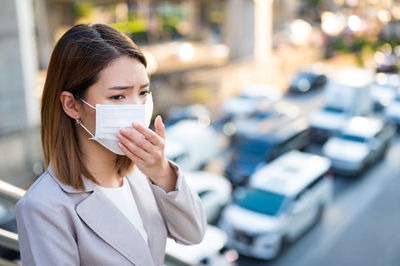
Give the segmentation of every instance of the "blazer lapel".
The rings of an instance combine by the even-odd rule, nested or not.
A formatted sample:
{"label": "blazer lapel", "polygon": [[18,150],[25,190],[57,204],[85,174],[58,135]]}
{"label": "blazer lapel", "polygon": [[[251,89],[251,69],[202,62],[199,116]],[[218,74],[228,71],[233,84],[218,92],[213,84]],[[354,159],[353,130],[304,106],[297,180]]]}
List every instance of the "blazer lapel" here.
{"label": "blazer lapel", "polygon": [[135,201],[142,219],[143,224],[148,236],[148,244],[156,265],[161,265],[163,261],[164,257],[159,255],[165,253],[165,243],[167,232],[165,223],[157,207],[157,204],[152,191],[148,180],[146,176],[138,170],[138,169],[135,165],[134,171],[126,177],[128,178]]}
{"label": "blazer lapel", "polygon": [[80,203],[77,206],[76,210],[81,219],[100,237],[130,261],[136,265],[141,266],[155,265],[153,259],[144,239],[133,225],[129,221],[106,196],[96,189],[94,191]]}

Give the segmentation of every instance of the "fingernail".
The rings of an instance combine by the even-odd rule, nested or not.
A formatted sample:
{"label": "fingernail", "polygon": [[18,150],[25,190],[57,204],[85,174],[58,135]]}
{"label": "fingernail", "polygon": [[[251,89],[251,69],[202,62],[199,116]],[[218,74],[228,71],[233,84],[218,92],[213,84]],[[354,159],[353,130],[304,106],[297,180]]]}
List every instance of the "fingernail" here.
{"label": "fingernail", "polygon": [[120,131],[123,133],[127,133],[129,131],[125,128],[122,128]]}
{"label": "fingernail", "polygon": [[124,138],[123,137],[122,135],[118,134],[117,133],[117,138],[120,139]]}

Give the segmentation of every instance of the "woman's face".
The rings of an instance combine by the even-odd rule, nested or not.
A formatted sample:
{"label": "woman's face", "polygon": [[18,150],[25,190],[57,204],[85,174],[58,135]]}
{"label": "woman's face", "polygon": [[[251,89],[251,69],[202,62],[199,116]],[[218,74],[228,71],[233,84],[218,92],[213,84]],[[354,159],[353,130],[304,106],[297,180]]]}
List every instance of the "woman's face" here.
{"label": "woman's face", "polygon": [[[149,93],[149,79],[144,66],[139,60],[123,56],[112,61],[111,64],[100,72],[98,81],[96,83],[89,87],[86,93],[85,101],[94,106],[97,104],[144,104],[148,93]],[[95,120],[96,110],[90,107],[82,102],[81,122],[92,132],[95,133]]]}

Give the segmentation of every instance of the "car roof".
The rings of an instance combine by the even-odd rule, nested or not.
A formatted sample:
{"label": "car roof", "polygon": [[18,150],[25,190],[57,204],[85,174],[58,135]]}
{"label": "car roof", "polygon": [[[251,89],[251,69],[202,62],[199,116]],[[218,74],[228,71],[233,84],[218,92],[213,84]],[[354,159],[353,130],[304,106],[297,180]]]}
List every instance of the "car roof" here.
{"label": "car roof", "polygon": [[307,118],[301,117],[294,120],[286,117],[278,117],[273,119],[267,118],[260,122],[255,120],[250,119],[237,124],[237,131],[234,137],[240,140],[255,140],[263,142],[274,143],[284,141],[294,135],[304,131],[309,127]]}
{"label": "car roof", "polygon": [[191,188],[197,192],[205,190],[213,190],[221,192],[222,191],[231,191],[231,183],[224,177],[220,175],[213,173],[205,171],[185,171],[185,177],[187,182]]}
{"label": "car roof", "polygon": [[270,163],[256,171],[251,177],[249,183],[251,187],[257,188],[289,196],[293,196],[304,188],[318,177],[328,171],[331,165],[330,160],[324,157],[302,152],[295,150],[293,150],[279,157]]}
{"label": "car roof", "polygon": [[373,75],[370,70],[363,69],[359,68],[355,68],[347,67],[348,68],[343,68],[339,71],[334,74],[332,78],[333,83],[337,85],[342,86],[357,88],[362,88],[369,87],[373,80]]}
{"label": "car roof", "polygon": [[366,138],[368,138],[372,137],[381,130],[384,125],[383,126],[383,121],[377,118],[369,117],[364,117],[358,116],[350,119],[346,124],[342,131],[343,134],[350,135],[358,136]]}

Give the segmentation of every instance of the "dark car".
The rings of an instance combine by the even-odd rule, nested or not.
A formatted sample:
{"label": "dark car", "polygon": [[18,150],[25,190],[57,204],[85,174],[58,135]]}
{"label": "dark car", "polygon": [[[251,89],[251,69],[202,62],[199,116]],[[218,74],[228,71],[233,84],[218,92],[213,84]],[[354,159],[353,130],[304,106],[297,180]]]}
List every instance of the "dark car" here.
{"label": "dark car", "polygon": [[317,88],[321,88],[325,85],[327,81],[327,77],[323,74],[319,74],[311,72],[299,72],[292,80],[289,87],[289,91],[293,93],[304,93]]}
{"label": "dark car", "polygon": [[[304,149],[309,143],[309,125],[307,120],[303,117],[298,117],[294,119],[280,118],[269,118],[259,121],[255,121],[254,126],[251,126],[251,120],[242,131],[239,127],[235,135],[232,136],[231,145],[233,149],[232,157],[225,170],[227,176],[234,185],[242,185],[246,184],[248,177],[252,175],[259,166],[274,159],[285,152],[295,149]],[[262,128],[261,132],[257,129]]]}
{"label": "dark car", "polygon": [[387,53],[377,52],[374,57],[375,69],[376,73],[398,73],[399,69],[399,60],[398,56],[394,53]]}

